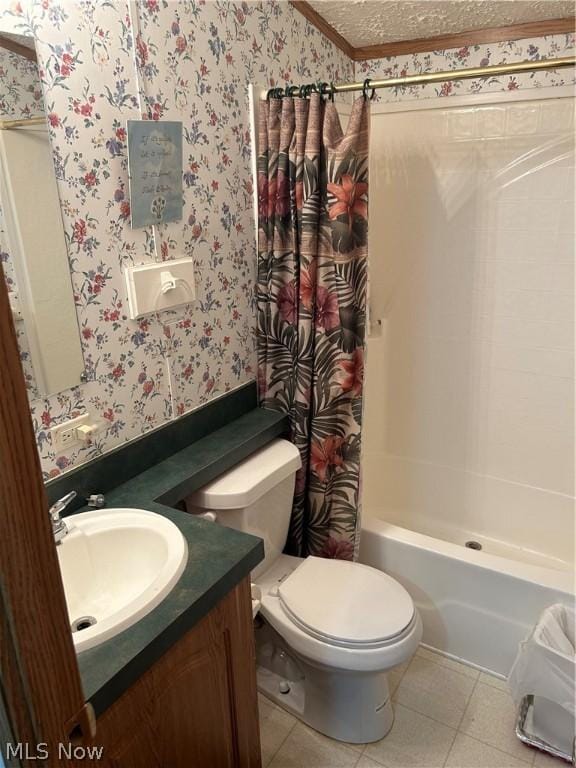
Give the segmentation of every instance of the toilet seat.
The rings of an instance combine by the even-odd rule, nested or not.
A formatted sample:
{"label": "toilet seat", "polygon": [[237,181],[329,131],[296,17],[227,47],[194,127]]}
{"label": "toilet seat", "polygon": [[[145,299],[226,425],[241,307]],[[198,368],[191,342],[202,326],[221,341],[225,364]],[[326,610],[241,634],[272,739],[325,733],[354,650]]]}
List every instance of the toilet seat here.
{"label": "toilet seat", "polygon": [[308,557],[279,585],[278,594],[283,609],[294,623],[306,633],[326,643],[347,648],[376,648],[388,644],[408,627],[414,615],[414,605],[409,594],[399,583],[383,572],[362,564],[314,557]]}
{"label": "toilet seat", "polygon": [[[364,672],[382,671],[402,663],[416,650],[422,636],[422,623],[409,595],[405,593],[411,612],[409,623],[405,625],[406,605],[402,600],[403,609],[398,614],[398,623],[387,633],[377,633],[378,624],[369,625],[362,641],[358,632],[335,632],[333,627],[310,618],[312,601],[308,601],[308,611],[298,609],[298,601],[294,593],[300,594],[298,585],[305,589],[305,576],[318,572],[315,566],[304,568],[289,587],[290,581],[309,560],[320,560],[314,557],[303,560],[282,554],[269,571],[264,574],[258,583],[262,591],[262,600],[260,613],[294,650],[308,661],[324,667],[333,667],[341,671]],[[389,594],[383,586],[392,583],[403,591],[401,586],[387,575],[368,566],[342,561],[322,560],[322,562],[346,566],[344,573],[350,576],[349,568],[367,569],[371,572],[368,578],[371,584],[371,577],[375,574],[385,578],[378,584],[381,588],[367,596],[376,610],[385,608],[376,602]],[[319,583],[329,584],[326,580],[329,568],[333,577],[337,569],[321,565],[325,578],[320,577],[316,586],[307,581],[309,593],[321,591]],[[351,588],[343,587],[349,598],[354,596]],[[346,580],[345,575],[335,579],[340,584]],[[376,633],[376,639],[366,641],[366,637],[374,637]],[[327,628],[333,636],[326,633]],[[356,635],[351,638],[344,635]]]}

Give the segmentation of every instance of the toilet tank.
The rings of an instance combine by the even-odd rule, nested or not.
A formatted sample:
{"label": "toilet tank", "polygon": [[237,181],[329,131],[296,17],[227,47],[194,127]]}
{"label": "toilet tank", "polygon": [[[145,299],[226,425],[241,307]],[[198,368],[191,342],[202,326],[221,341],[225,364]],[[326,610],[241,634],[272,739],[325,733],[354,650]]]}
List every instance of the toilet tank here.
{"label": "toilet tank", "polygon": [[282,552],[286,542],[292,506],[296,473],[302,464],[298,449],[287,440],[278,439],[268,444],[210,483],[192,494],[185,500],[187,511],[194,514],[213,513],[219,524],[237,529],[260,537],[264,540],[265,558],[253,572],[253,578],[266,571]]}

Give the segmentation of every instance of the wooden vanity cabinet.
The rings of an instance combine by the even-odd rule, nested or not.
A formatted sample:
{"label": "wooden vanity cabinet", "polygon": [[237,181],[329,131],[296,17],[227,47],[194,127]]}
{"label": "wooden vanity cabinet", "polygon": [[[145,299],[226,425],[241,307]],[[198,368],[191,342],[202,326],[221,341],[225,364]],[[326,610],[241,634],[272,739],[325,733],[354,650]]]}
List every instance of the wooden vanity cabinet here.
{"label": "wooden vanity cabinet", "polygon": [[158,661],[97,720],[95,744],[104,746],[104,755],[95,765],[113,768],[257,768],[261,767],[252,611],[249,577],[225,596],[209,614],[168,649],[162,658]]}

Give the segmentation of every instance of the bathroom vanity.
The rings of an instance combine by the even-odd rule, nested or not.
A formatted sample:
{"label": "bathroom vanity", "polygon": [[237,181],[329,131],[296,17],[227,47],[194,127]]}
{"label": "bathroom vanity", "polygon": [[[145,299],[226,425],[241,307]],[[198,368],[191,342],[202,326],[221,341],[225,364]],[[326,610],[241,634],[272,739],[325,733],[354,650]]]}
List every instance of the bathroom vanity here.
{"label": "bathroom vanity", "polygon": [[257,768],[260,764],[260,751],[251,602],[249,578],[245,578],[222,599],[199,623],[186,633],[97,719],[96,743],[104,747],[103,760],[98,764],[116,768],[131,766],[139,768],[190,768],[194,766],[216,768]]}
{"label": "bathroom vanity", "polygon": [[[154,609],[121,632],[77,654],[77,662],[85,700],[93,709],[97,725],[92,744],[105,750],[95,765],[115,768],[259,768],[260,751],[250,573],[265,556],[261,539],[212,523],[178,509],[178,500],[285,430],[284,416],[256,408],[252,388],[229,396],[217,406],[211,404],[183,421],[120,450],[115,457],[105,457],[46,486],[51,503],[75,487],[81,499],[93,488],[105,491],[106,511],[112,515],[117,508],[132,508],[162,516],[177,528],[185,542],[188,560],[175,586]],[[73,532],[74,514],[65,518]]]}

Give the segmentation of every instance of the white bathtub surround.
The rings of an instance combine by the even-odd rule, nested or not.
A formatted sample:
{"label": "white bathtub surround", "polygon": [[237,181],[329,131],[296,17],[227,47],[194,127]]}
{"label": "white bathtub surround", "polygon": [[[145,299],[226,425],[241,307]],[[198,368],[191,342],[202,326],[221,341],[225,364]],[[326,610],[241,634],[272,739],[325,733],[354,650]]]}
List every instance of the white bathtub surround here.
{"label": "white bathtub surround", "polygon": [[[574,515],[574,500],[571,496],[504,480],[429,462],[388,455],[383,451],[367,453],[364,460],[365,478],[380,477],[381,486],[378,490],[366,478],[364,502],[366,514],[421,533],[460,545],[472,540],[481,543],[483,551],[521,562],[571,572],[574,555],[574,541],[572,536],[559,536],[558,531],[571,531]],[[547,520],[554,521],[554,525],[543,525],[543,509]]]}
{"label": "white bathtub surround", "polygon": [[[385,570],[409,589],[424,621],[424,642],[486,669],[507,674],[520,641],[551,602],[572,602],[574,558],[574,93],[557,88],[522,94],[488,94],[374,107],[371,129],[371,205],[379,210],[372,218],[370,261],[371,319],[383,322],[368,340],[363,467],[363,529],[360,560]],[[470,541],[480,544],[482,552],[463,548]]]}
{"label": "white bathtub surround", "polygon": [[400,525],[460,543],[468,536],[479,535],[500,553],[514,558],[517,547],[531,557],[574,562],[573,510],[574,496],[574,190],[573,97],[489,104],[481,104],[379,114],[376,106],[372,121],[372,178],[379,177],[372,191],[372,204],[382,211],[372,225],[372,242],[386,244],[370,250],[371,315],[383,319],[383,336],[368,341],[366,424],[364,439],[364,502],[368,511]]}
{"label": "white bathtub surround", "polygon": [[[410,663],[400,673],[400,685],[393,697],[395,702],[395,722],[389,734],[379,742],[366,745],[353,745],[336,742],[318,734],[279,710],[268,699],[260,698],[261,732],[264,768],[297,768],[345,766],[356,768],[488,768],[520,768],[531,765],[541,768],[559,768],[560,764],[524,746],[507,730],[515,715],[512,700],[499,679],[420,647]],[[429,696],[430,702],[437,701],[437,708],[431,705],[426,714],[413,708],[406,693],[417,688],[425,696],[433,685],[449,672],[450,686],[461,693],[453,708],[458,714],[458,721],[452,726],[445,724],[446,710],[441,696]],[[488,722],[486,715],[490,710],[499,722]]]}

